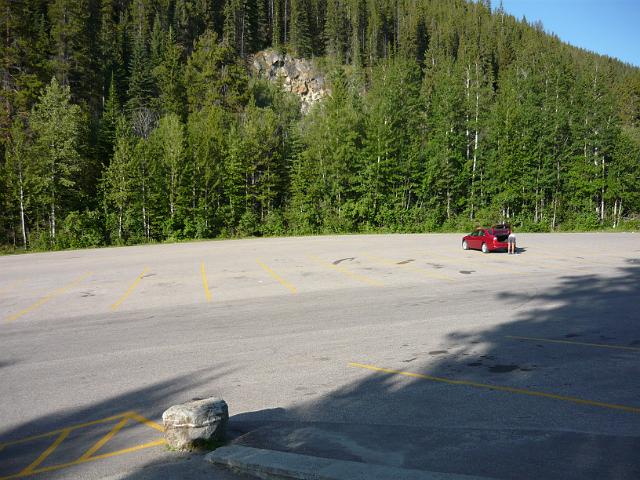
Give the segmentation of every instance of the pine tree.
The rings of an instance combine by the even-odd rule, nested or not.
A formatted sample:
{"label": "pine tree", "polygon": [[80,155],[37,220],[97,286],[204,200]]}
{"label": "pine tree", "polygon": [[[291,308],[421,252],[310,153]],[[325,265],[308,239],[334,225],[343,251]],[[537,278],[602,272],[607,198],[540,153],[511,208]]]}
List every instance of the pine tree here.
{"label": "pine tree", "polygon": [[184,127],[177,115],[173,114],[168,114],[160,119],[158,127],[154,133],[155,141],[159,148],[160,157],[166,177],[164,181],[165,190],[167,195],[169,218],[167,218],[167,230],[168,234],[175,233],[177,217],[179,213],[183,213],[178,211],[183,205],[180,204],[181,189],[185,165],[184,164],[185,160]]}
{"label": "pine tree", "polygon": [[52,62],[53,69],[61,85],[65,86],[69,85],[73,88],[74,94],[81,98],[87,98],[92,89],[94,73],[90,67],[89,36],[88,30],[90,9],[88,0],[54,0],[49,6],[48,15],[51,26],[51,35],[54,46],[54,56]]}
{"label": "pine tree", "polygon": [[348,16],[342,0],[327,0],[326,13],[326,20],[324,26],[324,30],[325,52],[336,59],[338,62],[342,62],[345,56],[348,41],[347,32],[348,32],[347,25]]}
{"label": "pine tree", "polygon": [[223,38],[226,43],[233,48],[237,54],[243,57],[261,48],[264,42],[265,30],[264,26],[265,22],[265,18],[264,3],[259,0],[228,0],[224,8],[224,13],[225,19],[223,31]]}
{"label": "pine tree", "polygon": [[201,110],[190,114],[187,127],[187,133],[189,153],[193,163],[192,181],[197,182],[194,203],[194,223],[196,227],[196,235],[199,237],[212,235],[216,226],[216,216],[222,202],[222,188],[224,161],[226,154],[226,138],[227,120],[224,111],[219,107],[206,107]]}
{"label": "pine tree", "polygon": [[420,86],[417,64],[400,60],[386,63],[376,69],[372,87],[366,98],[366,113],[365,134],[359,187],[361,194],[359,210],[364,214],[367,221],[375,225],[383,225],[395,222],[394,215],[409,204],[406,191],[410,184],[408,168],[411,163],[411,135],[414,130],[412,123],[417,118],[415,110]]}
{"label": "pine tree", "polygon": [[138,37],[134,43],[130,69],[129,87],[127,93],[128,98],[127,103],[127,109],[131,114],[136,111],[149,108],[153,92],[153,78],[151,74],[151,67],[149,55],[144,37]]}
{"label": "pine tree", "polygon": [[197,41],[193,53],[188,59],[185,71],[185,80],[187,99],[191,112],[206,106],[220,105],[230,109],[237,109],[246,103],[248,96],[248,76],[244,68],[235,56],[233,50],[224,43],[219,43],[217,35],[213,32],[205,32]]}
{"label": "pine tree", "polygon": [[80,171],[82,166],[79,148],[81,113],[80,107],[71,103],[71,95],[69,86],[61,86],[54,76],[30,114],[30,123],[34,136],[34,152],[37,163],[39,198],[40,207],[47,207],[50,239],[55,242],[58,222],[78,194],[76,188],[76,174]]}
{"label": "pine tree", "polygon": [[104,110],[99,126],[97,146],[99,158],[104,166],[108,165],[112,154],[113,156],[115,142],[117,121],[122,113],[119,99],[116,90],[115,76],[113,73],[110,84],[108,94],[105,105]]}
{"label": "pine tree", "polygon": [[98,36],[98,46],[103,89],[102,90],[102,97],[103,107],[112,85],[115,87],[120,84],[124,75],[124,54],[120,40],[120,35],[118,21],[118,10],[113,0],[100,0],[100,30]]}
{"label": "pine tree", "polygon": [[308,0],[290,0],[289,40],[289,44],[294,54],[300,57],[310,57],[313,51],[313,47],[311,41],[310,23],[308,18],[310,7]]}
{"label": "pine tree", "polygon": [[465,147],[462,73],[459,65],[455,64],[449,56],[436,54],[434,63],[430,65],[422,87],[422,101],[426,107],[424,151],[424,169],[425,175],[422,185],[421,200],[436,211],[438,216],[450,221],[463,207],[464,196],[463,186],[465,182],[463,169]]}
{"label": "pine tree", "polygon": [[159,94],[157,100],[155,110],[163,114],[172,113],[182,117],[184,109],[183,67],[181,62],[182,46],[176,43],[174,34],[171,26],[167,34],[161,59],[159,65],[152,70],[158,86]]}
{"label": "pine tree", "polygon": [[128,217],[132,214],[131,207],[135,179],[134,160],[134,139],[125,117],[121,115],[116,119],[115,146],[113,158],[104,172],[101,187],[102,187],[107,219],[107,227],[110,232],[117,231],[117,240],[112,233],[112,242],[122,244],[128,237],[127,226],[132,223]]}
{"label": "pine tree", "polygon": [[331,95],[323,105],[310,114],[300,135],[305,148],[299,153],[298,160],[306,172],[306,178],[296,180],[305,182],[306,186],[296,190],[296,195],[303,197],[292,199],[297,203],[310,205],[314,203],[317,214],[325,228],[331,231],[349,231],[358,215],[355,208],[356,195],[355,194],[358,162],[363,140],[363,128],[360,102],[350,87],[348,79],[343,68],[338,68],[334,73],[331,80]]}

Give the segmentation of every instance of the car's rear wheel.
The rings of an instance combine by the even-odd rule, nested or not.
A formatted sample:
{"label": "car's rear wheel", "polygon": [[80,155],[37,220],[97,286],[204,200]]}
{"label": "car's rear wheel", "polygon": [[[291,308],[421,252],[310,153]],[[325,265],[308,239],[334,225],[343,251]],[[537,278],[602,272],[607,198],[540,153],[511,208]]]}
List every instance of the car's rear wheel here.
{"label": "car's rear wheel", "polygon": [[468,250],[469,248],[468,244],[466,240],[463,240],[462,245],[463,250]]}
{"label": "car's rear wheel", "polygon": [[482,253],[489,253],[489,251],[488,247],[486,243],[483,243],[481,249]]}

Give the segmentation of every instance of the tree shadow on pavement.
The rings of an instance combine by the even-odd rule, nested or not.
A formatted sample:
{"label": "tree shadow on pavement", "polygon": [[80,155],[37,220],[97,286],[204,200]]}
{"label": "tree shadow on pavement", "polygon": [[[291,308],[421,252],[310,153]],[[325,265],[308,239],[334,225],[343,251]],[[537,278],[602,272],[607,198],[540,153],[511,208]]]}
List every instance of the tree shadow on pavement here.
{"label": "tree shadow on pavement", "polygon": [[575,275],[549,279],[546,285],[528,293],[496,292],[491,311],[485,307],[469,313],[477,327],[452,331],[438,350],[420,351],[420,339],[407,335],[407,348],[384,364],[370,365],[375,371],[351,364],[362,373],[362,378],[334,390],[331,394],[288,409],[277,408],[233,416],[232,426],[248,433],[235,441],[243,445],[401,467],[499,478],[528,479],[640,478],[640,384],[637,380],[640,355],[640,324],[639,320],[640,268],[632,258],[613,275]]}
{"label": "tree shadow on pavement", "polygon": [[[637,312],[640,295],[640,265],[631,259],[613,275],[575,275],[549,279],[545,284],[527,292],[503,291],[492,294],[492,302],[465,313],[467,329],[452,327],[436,348],[424,350],[425,339],[408,330],[405,335],[406,342],[396,356],[381,360],[353,358],[354,363],[344,369],[351,379],[331,392],[285,408],[266,409],[231,416],[230,429],[236,444],[405,468],[510,479],[640,478],[640,382],[636,381],[640,356],[640,325]],[[75,410],[26,422],[0,435],[5,440],[59,427],[66,422],[76,423],[129,410],[140,410],[156,419],[169,404],[185,400],[180,393],[193,389],[196,383],[206,384],[227,371],[207,375],[180,377]],[[131,472],[120,473],[112,478],[136,480],[158,477],[195,478],[213,471],[186,456],[180,462],[151,459]],[[487,290],[465,293],[482,298]],[[427,320],[420,331],[428,332]]]}
{"label": "tree shadow on pavement", "polygon": [[[194,371],[190,375],[178,376],[99,401],[92,404],[58,411],[32,418],[0,433],[0,453],[0,478],[9,475],[16,475],[29,465],[51,446],[65,429],[70,430],[53,452],[34,469],[53,467],[52,471],[46,473],[47,478],[66,478],[70,475],[82,478],[84,474],[66,468],[57,470],[56,466],[75,463],[92,447],[104,440],[103,445],[92,454],[100,456],[115,451],[124,451],[140,445],[147,445],[162,439],[162,432],[158,430],[162,423],[161,414],[169,405],[186,401],[185,392],[191,392],[203,385],[208,385],[220,378],[233,372],[233,368],[221,366],[218,371],[212,372],[210,368]],[[108,437],[110,430],[122,420],[127,412],[133,412],[141,416],[128,418],[126,425],[112,437]],[[144,423],[145,418],[151,420],[155,426],[150,427]],[[132,459],[141,453],[127,453]],[[91,465],[80,461],[79,465]],[[160,445],[155,448],[167,449]]]}

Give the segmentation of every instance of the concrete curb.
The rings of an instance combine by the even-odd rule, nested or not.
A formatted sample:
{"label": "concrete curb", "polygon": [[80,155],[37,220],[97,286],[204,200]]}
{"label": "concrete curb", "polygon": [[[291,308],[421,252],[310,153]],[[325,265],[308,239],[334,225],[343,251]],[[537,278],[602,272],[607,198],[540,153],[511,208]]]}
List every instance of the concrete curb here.
{"label": "concrete curb", "polygon": [[220,448],[206,455],[205,459],[213,464],[225,466],[235,471],[252,475],[265,479],[328,480],[476,480],[490,480],[486,477],[481,477],[406,469],[387,466],[309,456],[284,452],[252,448],[235,445]]}

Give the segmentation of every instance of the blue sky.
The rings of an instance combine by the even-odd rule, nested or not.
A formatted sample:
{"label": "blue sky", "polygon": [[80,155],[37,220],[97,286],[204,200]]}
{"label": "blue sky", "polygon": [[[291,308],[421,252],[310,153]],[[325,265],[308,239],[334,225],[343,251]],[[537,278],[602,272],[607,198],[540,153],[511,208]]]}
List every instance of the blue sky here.
{"label": "blue sky", "polygon": [[[562,40],[576,46],[613,57],[640,67],[640,0],[502,0],[504,10],[519,19],[524,15],[530,23],[540,19],[546,31],[555,33]],[[499,6],[501,0],[492,0],[493,10]]]}

